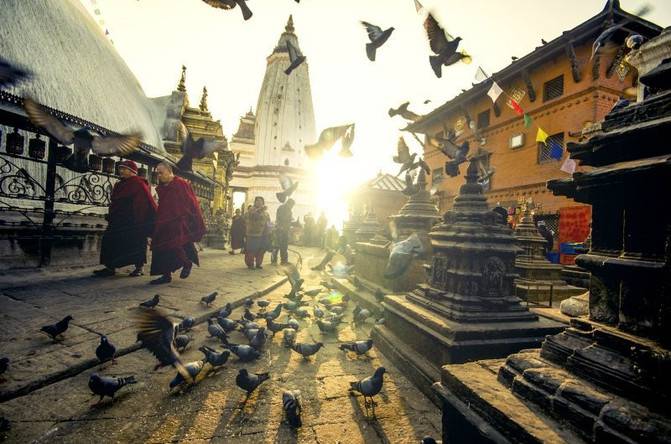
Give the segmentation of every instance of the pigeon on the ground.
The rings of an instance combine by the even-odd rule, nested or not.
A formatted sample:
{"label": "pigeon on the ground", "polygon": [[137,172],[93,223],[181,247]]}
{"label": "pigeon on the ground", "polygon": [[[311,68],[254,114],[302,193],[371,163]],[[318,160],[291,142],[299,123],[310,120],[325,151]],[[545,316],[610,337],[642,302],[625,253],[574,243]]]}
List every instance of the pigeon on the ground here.
{"label": "pigeon on the ground", "polygon": [[41,327],[41,331],[47,334],[51,339],[55,341],[57,337],[63,334],[69,327],[69,322],[74,318],[70,315],[66,316],[66,317],[54,324],[48,325]]}
{"label": "pigeon on the ground", "polygon": [[317,321],[316,322],[321,332],[327,332],[331,333],[336,331],[337,329],[337,324],[333,322],[326,320],[317,319]]}
{"label": "pigeon on the ground", "polygon": [[261,300],[257,300],[257,305],[262,308],[264,308],[268,307],[270,303],[268,300],[264,300],[260,299]]}
{"label": "pigeon on the ground", "polygon": [[249,321],[251,322],[255,320],[256,318],[256,316],[248,309],[250,308],[245,308],[244,314],[243,315],[244,319]]}
{"label": "pigeon on the ground", "polygon": [[413,122],[417,120],[421,117],[419,114],[413,112],[408,109],[409,102],[405,102],[395,109],[391,107],[388,112],[390,117],[394,117],[394,116],[398,115],[405,119]]}
{"label": "pigeon on the ground", "polygon": [[259,358],[262,354],[260,352],[251,346],[247,345],[237,344],[232,344],[227,346],[228,349],[236,355],[241,362],[249,362]]}
{"label": "pigeon on the ground", "polygon": [[292,346],[292,350],[302,355],[306,360],[311,356],[317,353],[324,345],[322,342],[312,343],[313,344],[305,343],[296,343]]}
{"label": "pigeon on the ground", "polygon": [[313,309],[315,318],[320,319],[324,317],[324,313],[322,309],[316,306],[314,306]]}
{"label": "pigeon on the ground", "polygon": [[4,89],[12,86],[22,81],[29,79],[33,75],[30,72],[11,64],[10,62],[1,57],[0,58],[0,89]]}
{"label": "pigeon on the ground", "polygon": [[238,6],[240,7],[244,20],[248,20],[252,17],[253,13],[246,4],[246,0],[203,0],[204,2],[213,7],[221,9],[228,10],[232,9]]}
{"label": "pigeon on the ground", "polygon": [[284,347],[289,348],[291,348],[296,342],[297,335],[296,330],[289,328],[287,328],[282,330],[283,334],[283,343]]}
{"label": "pigeon on the ground", "polygon": [[134,376],[124,377],[119,378],[107,376],[101,376],[96,373],[94,373],[90,376],[88,384],[89,388],[93,394],[100,396],[98,403],[102,401],[105,396],[112,397],[112,399],[117,391],[126,385],[138,383],[137,382]]}
{"label": "pigeon on the ground", "polygon": [[208,334],[212,337],[216,337],[220,339],[223,338],[227,338],[226,332],[224,330],[219,324],[218,321],[213,318],[209,318],[211,319],[208,319]]}
{"label": "pigeon on the ground", "polygon": [[393,245],[390,252],[384,272],[384,277],[388,279],[394,279],[403,275],[409,267],[414,257],[423,253],[424,249],[421,241],[415,232],[406,239]]}
{"label": "pigeon on the ground", "polygon": [[289,56],[290,64],[288,68],[284,71],[286,75],[290,75],[292,71],[302,64],[307,58],[301,53],[300,49],[294,47],[288,39],[287,41],[287,51]]}
{"label": "pigeon on the ground", "polygon": [[[376,413],[374,408],[376,404],[372,398],[379,393],[383,385],[383,375],[387,370],[383,367],[378,367],[372,376],[363,379],[355,382],[350,382],[350,392],[360,392],[364,397],[364,404],[367,411],[370,404],[372,407],[373,417]],[[368,398],[370,398],[370,403],[368,402]]]}
{"label": "pigeon on the ground", "polygon": [[172,389],[183,384],[188,381],[193,381],[197,382],[203,379],[207,374],[210,369],[213,367],[210,365],[206,367],[206,363],[203,359],[202,360],[190,362],[184,365],[186,372],[189,376],[189,379],[185,379],[183,372],[178,372],[174,378],[170,381],[169,385],[170,389]]}
{"label": "pigeon on the ground", "polygon": [[279,179],[282,190],[281,192],[277,192],[276,196],[279,202],[284,203],[296,190],[298,186],[299,182],[292,179],[285,175],[281,175]]}
{"label": "pigeon on the ground", "polygon": [[160,296],[157,294],[150,299],[139,304],[141,307],[148,308],[154,308],[159,304],[160,300]]}
{"label": "pigeon on the ground", "polygon": [[455,54],[462,37],[457,37],[453,39],[449,39],[444,31],[433,16],[429,13],[426,19],[424,25],[429,41],[431,50],[437,55],[430,56],[430,64],[435,74],[439,79],[442,75],[442,66],[450,64],[451,59]]}
{"label": "pigeon on the ground", "polygon": [[294,314],[300,318],[304,319],[310,317],[310,315],[306,307],[301,307],[296,310],[295,310]]}
{"label": "pigeon on the ground", "polygon": [[310,269],[313,271],[323,271],[325,268],[326,264],[327,264],[332,260],[335,255],[336,251],[329,249],[324,257],[319,264],[318,264]]}
{"label": "pigeon on the ground", "polygon": [[282,305],[280,302],[273,310],[269,312],[264,313],[263,317],[267,320],[273,320],[277,319],[280,315],[282,310]]}
{"label": "pigeon on the ground", "polygon": [[385,295],[383,291],[379,288],[377,288],[374,293],[374,295],[375,299],[379,302],[382,302],[384,299]]}
{"label": "pigeon on the ground", "polygon": [[114,362],[116,351],[116,347],[111,343],[105,335],[101,335],[100,339],[100,343],[96,349],[95,353],[98,359],[101,363],[111,360]]}
{"label": "pigeon on the ground", "polygon": [[373,339],[369,339],[365,341],[356,341],[343,343],[339,345],[339,349],[343,351],[353,351],[358,355],[362,355],[366,353],[371,349],[373,345]]}
{"label": "pigeon on the ground", "polygon": [[183,352],[191,341],[191,337],[187,335],[177,335],[175,338],[175,348],[179,351]]}
{"label": "pigeon on the ground", "polygon": [[228,333],[233,331],[237,329],[238,324],[236,321],[226,318],[218,317],[217,320],[218,324],[221,326],[225,333]]}
{"label": "pigeon on the ground", "polygon": [[366,44],[366,54],[370,61],[375,61],[377,49],[381,47],[388,39],[391,35],[395,28],[391,27],[383,31],[380,27],[364,21],[361,21],[362,25],[366,28],[370,42]]}
{"label": "pigeon on the ground", "polygon": [[228,303],[218,312],[217,316],[221,318],[227,318],[231,315],[232,311],[232,307],[230,303]]}
{"label": "pigeon on the ground", "polygon": [[247,297],[243,302],[243,306],[247,308],[248,309],[252,307],[254,303],[253,299],[249,297]]}
{"label": "pigeon on the ground", "polygon": [[284,308],[285,308],[290,311],[294,311],[298,309],[299,307],[308,305],[308,302],[302,301],[288,301],[290,302],[283,303]]}
{"label": "pigeon on the ground", "polygon": [[247,328],[249,329],[244,329],[243,332],[244,336],[249,340],[250,340],[258,333],[259,329],[260,328]]}
{"label": "pigeon on the ground", "polygon": [[179,323],[176,329],[181,332],[185,332],[191,330],[195,324],[195,319],[192,317],[186,317]]}
{"label": "pigeon on the ground", "polygon": [[257,332],[250,340],[250,345],[257,350],[262,350],[262,349],[265,344],[267,339],[265,329],[264,327],[260,327]]}
{"label": "pigeon on the ground", "polygon": [[211,348],[207,346],[203,345],[199,349],[205,356],[205,361],[209,363],[214,367],[219,367],[225,364],[230,356],[230,350],[225,350],[221,352],[218,352]]}
{"label": "pigeon on the ground", "polygon": [[246,391],[248,398],[252,392],[258,388],[263,382],[269,379],[270,375],[269,373],[249,373],[247,369],[244,368],[240,369],[236,378],[236,385],[240,388]]}
{"label": "pigeon on the ground", "polygon": [[286,323],[288,326],[288,327],[293,329],[297,331],[300,327],[300,324],[295,318],[289,317]]}
{"label": "pigeon on the ground", "polygon": [[322,290],[320,287],[315,287],[317,288],[312,288],[308,290],[303,291],[303,294],[307,295],[305,296],[314,297],[316,296],[323,291]]}
{"label": "pigeon on the ground", "polygon": [[247,320],[243,318],[243,319],[239,320],[238,323],[241,327],[240,326],[240,331],[243,331],[251,329],[258,329],[259,325],[255,322]]}
{"label": "pigeon on the ground", "polygon": [[368,309],[364,308],[363,308],[354,315],[353,320],[354,323],[358,325],[362,323],[372,315],[370,311]]}
{"label": "pigeon on the ground", "polygon": [[302,425],[301,417],[302,409],[300,400],[301,396],[301,392],[298,390],[285,390],[282,395],[282,399],[283,407],[287,421],[292,428],[300,428]]}
{"label": "pigeon on the ground", "polygon": [[205,304],[205,305],[209,306],[213,303],[216,298],[218,294],[219,293],[215,291],[201,298],[201,303]]}
{"label": "pigeon on the ground", "polygon": [[290,328],[288,324],[284,323],[277,323],[272,320],[273,319],[267,318],[266,321],[267,328],[274,333],[276,333],[280,331],[285,329]]}

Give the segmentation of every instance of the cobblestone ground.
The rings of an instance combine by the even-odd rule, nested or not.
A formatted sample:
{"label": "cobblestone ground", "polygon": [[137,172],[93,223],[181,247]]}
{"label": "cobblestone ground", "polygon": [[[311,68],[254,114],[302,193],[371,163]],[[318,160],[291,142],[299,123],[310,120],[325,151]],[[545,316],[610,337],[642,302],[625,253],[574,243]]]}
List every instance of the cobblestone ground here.
{"label": "cobblestone ground", "polygon": [[[256,362],[244,365],[233,358],[223,368],[197,385],[182,392],[171,393],[167,386],[175,373],[173,369],[152,370],[156,361],[148,351],[140,350],[123,356],[114,364],[91,369],[0,405],[0,414],[12,420],[12,430],[6,438],[11,442],[202,442],[250,443],[270,442],[369,443],[388,442],[395,443],[418,442],[423,435],[440,436],[440,411],[404,378],[395,367],[374,349],[365,357],[356,358],[337,349],[337,342],[368,338],[373,320],[360,327],[351,325],[351,306],[337,334],[322,334],[311,319],[302,321],[297,340],[305,342],[321,341],[327,345],[309,361],[282,345],[282,333],[278,333],[266,347],[264,355]],[[276,269],[268,265],[259,275],[235,265],[239,260],[211,253],[210,264],[221,263],[213,272],[211,283],[230,275],[230,281],[241,280],[245,287],[229,293],[253,292],[277,280]],[[95,311],[96,301],[103,307],[100,297],[126,299],[113,314],[116,322],[134,310],[136,303],[152,292],[134,284],[115,290],[112,282],[105,282],[105,291],[78,298],[79,305],[86,304],[89,311]],[[180,301],[174,313],[198,313],[200,296],[212,290],[205,281],[210,279],[205,260],[201,280],[178,282],[165,290],[166,302]],[[98,407],[89,408],[95,401],[86,385],[93,370],[108,375],[135,375],[139,382],[121,390],[114,402],[108,399]],[[348,395],[349,383],[369,375],[380,365],[387,368],[383,390],[377,398],[376,419],[366,417],[362,398]],[[303,397],[303,427],[296,432],[283,423],[281,394],[284,389],[300,389]],[[236,373],[243,367],[255,372],[269,371],[271,376],[243,406],[244,394],[235,384]],[[185,362],[199,359],[203,356],[197,349],[202,343],[217,347],[217,341],[207,338],[206,324],[200,324],[192,331],[193,341],[183,356]],[[307,287],[318,285],[322,277],[317,273],[305,271],[318,261],[321,253],[313,249],[301,249],[305,263],[303,271]],[[271,308],[281,300],[290,287],[286,284],[264,297],[271,301]],[[36,352],[33,361],[49,361],[54,355]],[[21,341],[31,329],[25,326],[14,342]],[[231,341],[246,342],[240,333],[232,333]],[[69,346],[50,346],[43,339],[37,349]],[[66,309],[58,306],[58,312],[48,318],[58,318]],[[127,318],[127,336],[135,332]],[[242,313],[238,308],[230,318],[239,319]],[[82,347],[92,347],[91,341],[81,341]],[[54,289],[50,284],[41,283],[37,287]],[[35,370],[48,363],[32,364]],[[142,295],[130,296],[134,291],[141,291]],[[19,299],[14,291],[11,300]],[[120,285],[128,282],[119,278]]]}

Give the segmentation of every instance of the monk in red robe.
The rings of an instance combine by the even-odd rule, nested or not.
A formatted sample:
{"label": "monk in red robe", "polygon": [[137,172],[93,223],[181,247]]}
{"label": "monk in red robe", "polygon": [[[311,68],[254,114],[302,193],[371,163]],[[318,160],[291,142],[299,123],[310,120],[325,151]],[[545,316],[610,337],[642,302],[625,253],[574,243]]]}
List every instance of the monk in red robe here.
{"label": "monk in red robe", "polygon": [[189,183],[183,179],[174,175],[171,165],[162,163],[157,166],[156,170],[160,184],[156,188],[159,199],[159,203],[155,226],[151,242],[152,254],[151,275],[161,275],[161,277],[151,281],[150,284],[162,284],[172,282],[171,273],[181,268],[180,278],[185,279],[190,275],[193,264],[199,265],[198,255],[194,243],[200,241],[206,230],[199,203]]}
{"label": "monk in red robe", "polygon": [[135,268],[129,276],[139,276],[143,274],[143,267],[146,262],[147,239],[152,233],[157,206],[151,194],[149,184],[144,178],[137,176],[138,169],[136,163],[130,160],[119,163],[119,173],[121,180],[115,184],[111,194],[107,229],[102,238],[100,263],[106,267],[93,272],[98,276],[111,276],[115,274],[115,269],[133,264]]}

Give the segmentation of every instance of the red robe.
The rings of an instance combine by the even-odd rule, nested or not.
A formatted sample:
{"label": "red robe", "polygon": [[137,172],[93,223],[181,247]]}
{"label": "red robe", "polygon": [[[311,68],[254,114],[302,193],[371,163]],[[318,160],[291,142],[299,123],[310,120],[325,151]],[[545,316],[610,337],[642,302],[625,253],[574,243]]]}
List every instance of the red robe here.
{"label": "red robe", "polygon": [[156,205],[150,191],[149,185],[144,178],[137,176],[132,176],[120,180],[115,184],[110,199],[107,231],[103,234],[100,263],[110,268],[116,268],[131,265],[143,265],[146,261],[146,253],[147,239],[152,233],[156,209]]}
{"label": "red robe", "polygon": [[159,198],[159,204],[154,231],[152,238],[152,249],[153,253],[151,274],[160,274],[169,273],[185,266],[190,262],[199,263],[193,243],[201,240],[206,230],[199,203],[189,183],[179,177],[175,177],[169,184],[161,184],[156,188]]}

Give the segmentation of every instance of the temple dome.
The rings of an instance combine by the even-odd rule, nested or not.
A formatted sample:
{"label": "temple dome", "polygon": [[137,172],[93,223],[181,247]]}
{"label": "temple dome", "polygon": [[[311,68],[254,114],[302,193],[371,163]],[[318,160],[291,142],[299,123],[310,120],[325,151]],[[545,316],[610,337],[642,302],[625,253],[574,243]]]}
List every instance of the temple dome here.
{"label": "temple dome", "polygon": [[117,132],[140,130],[145,142],[161,150],[163,147],[158,129],[162,127],[165,110],[160,111],[146,96],[137,79],[95,22],[77,0],[2,0],[1,12],[3,24],[0,28],[0,54],[11,62],[26,68],[34,73],[34,78],[8,91],[21,96],[30,95],[39,102]]}

